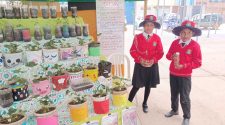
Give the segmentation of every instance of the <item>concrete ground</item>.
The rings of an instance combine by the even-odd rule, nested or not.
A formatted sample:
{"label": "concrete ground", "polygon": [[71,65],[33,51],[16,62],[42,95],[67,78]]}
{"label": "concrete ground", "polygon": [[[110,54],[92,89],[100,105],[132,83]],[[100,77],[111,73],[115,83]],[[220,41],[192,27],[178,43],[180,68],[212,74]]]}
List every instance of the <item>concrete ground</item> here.
{"label": "concrete ground", "polygon": [[[201,46],[203,57],[203,63],[202,67],[194,71],[192,79],[191,103],[192,105],[191,112],[192,116],[190,124],[193,125],[225,125],[225,42],[224,38],[225,34],[225,25],[222,25],[216,35],[213,30],[210,32],[210,36],[211,37],[207,38],[208,31],[203,31],[203,35],[200,37],[198,39]],[[140,119],[140,125],[181,125],[183,113],[180,106],[180,115],[170,118],[165,118],[163,113],[170,111],[170,98],[169,75],[169,61],[167,61],[164,54],[164,57],[159,61],[160,69],[161,83],[156,89],[152,89],[150,97],[148,101],[149,109],[149,113],[143,114],[141,105],[143,100],[144,89],[140,90],[137,95],[139,104],[137,108],[138,115]],[[157,31],[157,34],[161,36],[162,42],[164,47],[165,55],[172,41],[176,37],[171,33],[165,32]],[[127,30],[125,34],[125,53],[129,56],[129,50],[132,42],[133,36],[132,26],[127,26]],[[133,61],[131,57],[130,58],[132,63],[131,68],[133,73]],[[141,31],[137,31],[137,33]]]}

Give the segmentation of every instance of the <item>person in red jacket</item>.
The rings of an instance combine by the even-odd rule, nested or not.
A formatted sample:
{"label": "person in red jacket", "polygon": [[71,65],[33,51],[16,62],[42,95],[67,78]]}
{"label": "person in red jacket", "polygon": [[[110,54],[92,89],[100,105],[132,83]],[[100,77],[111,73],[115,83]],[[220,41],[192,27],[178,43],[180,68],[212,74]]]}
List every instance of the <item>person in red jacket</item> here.
{"label": "person in red jacket", "polygon": [[178,109],[179,93],[180,95],[180,101],[183,112],[183,116],[184,120],[183,119],[182,125],[189,125],[189,120],[191,116],[190,110],[191,106],[190,101],[190,97],[189,97],[191,89],[191,80],[192,70],[198,68],[202,65],[202,56],[200,46],[197,42],[190,38],[201,35],[201,30],[197,28],[195,28],[195,23],[192,21],[185,20],[187,21],[182,22],[181,26],[176,27],[171,31],[176,35],[180,37],[174,41],[173,42],[166,56],[167,59],[171,61],[170,68],[170,80],[171,98],[171,102],[172,102],[171,106],[172,110],[164,115],[167,117],[171,117],[174,115],[178,115]]}
{"label": "person in red jacket", "polygon": [[133,87],[131,91],[130,92],[128,100],[132,102],[137,92],[141,87],[145,87],[145,91],[143,105],[143,112],[147,113],[148,111],[147,101],[150,93],[151,88],[156,88],[157,84],[161,83],[160,82],[159,75],[158,62],[162,57],[164,53],[160,37],[156,34],[152,33],[154,28],[160,29],[160,25],[157,21],[156,16],[152,15],[147,15],[144,21],[140,23],[139,27],[144,27],[144,32],[135,36],[130,51],[131,56],[134,58],[135,63],[133,76],[132,83]]}

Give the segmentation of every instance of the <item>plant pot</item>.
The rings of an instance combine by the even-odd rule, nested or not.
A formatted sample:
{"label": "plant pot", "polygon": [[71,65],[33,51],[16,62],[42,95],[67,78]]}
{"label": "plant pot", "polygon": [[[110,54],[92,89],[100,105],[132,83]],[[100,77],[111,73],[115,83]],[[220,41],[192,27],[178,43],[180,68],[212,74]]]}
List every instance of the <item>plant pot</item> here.
{"label": "plant pot", "polygon": [[4,64],[3,56],[1,52],[0,54],[0,68],[3,68]]}
{"label": "plant pot", "polygon": [[13,31],[13,27],[11,26],[6,26],[5,29],[5,40],[8,42],[13,42],[14,40]]}
{"label": "plant pot", "polygon": [[16,28],[18,29],[14,29],[14,40],[17,41],[23,41],[22,29],[20,28]]}
{"label": "plant pot", "polygon": [[53,89],[57,91],[59,91],[63,89],[66,89],[68,86],[68,80],[69,78],[67,74],[60,76],[52,76],[51,78],[53,86]]}
{"label": "plant pot", "polygon": [[76,30],[74,25],[70,25],[72,26],[69,26],[69,31],[70,37],[76,37]]}
{"label": "plant pot", "polygon": [[52,111],[47,113],[41,114],[39,114],[35,113],[37,124],[38,125],[58,125],[58,119],[57,110],[56,109]]}
{"label": "plant pot", "polygon": [[45,19],[48,19],[49,17],[49,13],[48,6],[42,6],[41,9],[42,13],[42,17]]}
{"label": "plant pot", "polygon": [[49,40],[52,39],[51,28],[47,26],[43,28],[44,32],[44,38],[45,40]]}
{"label": "plant pot", "polygon": [[82,29],[80,25],[76,25],[76,35],[78,36],[82,36]]}
{"label": "plant pot", "polygon": [[38,16],[38,7],[36,6],[32,6],[30,9],[31,18],[37,18]]}
{"label": "plant pot", "polygon": [[57,26],[55,30],[55,37],[58,38],[62,38],[62,33],[61,26]]}
{"label": "plant pot", "polygon": [[27,62],[34,62],[38,64],[41,64],[42,62],[42,50],[38,50],[40,51],[26,51]]}
{"label": "plant pot", "polygon": [[47,79],[48,80],[41,81],[37,83],[33,83],[32,86],[32,90],[34,95],[46,96],[47,95],[51,92],[51,86],[49,80]]}
{"label": "plant pot", "polygon": [[84,58],[88,57],[88,44],[84,44],[84,45],[81,46],[81,45],[76,46],[75,53],[76,53],[76,57],[79,57]]}
{"label": "plant pot", "polygon": [[35,40],[39,41],[42,40],[42,34],[39,26],[35,26],[34,32],[34,36]]}
{"label": "plant pot", "polygon": [[98,65],[99,71],[99,76],[105,76],[103,77],[107,78],[111,77],[111,71],[112,63],[108,62],[101,63],[101,61]]}
{"label": "plant pot", "polygon": [[20,14],[21,10],[20,12],[20,7],[13,7],[13,11],[14,15],[15,18],[20,19],[21,17],[21,12]]}
{"label": "plant pot", "polygon": [[79,71],[81,72],[73,73],[69,73],[69,79],[71,87],[73,88],[73,86],[77,85],[82,84],[84,80],[83,77],[83,71]]}
{"label": "plant pot", "polygon": [[58,49],[43,49],[44,62],[49,63],[54,63],[58,62],[59,58]]}
{"label": "plant pot", "polygon": [[62,60],[66,60],[74,58],[73,57],[73,52],[74,52],[73,48],[60,48],[60,52],[59,50],[60,54],[60,59]]}
{"label": "plant pot", "polygon": [[56,18],[57,16],[56,10],[56,6],[50,6],[50,12],[51,18]]}
{"label": "plant pot", "polygon": [[83,30],[83,36],[89,36],[89,29],[88,24],[84,24],[86,25],[83,25],[82,32]]}
{"label": "plant pot", "polygon": [[68,25],[63,25],[63,29],[62,27],[63,34],[62,32],[64,38],[69,38],[69,30]]}
{"label": "plant pot", "polygon": [[0,42],[1,44],[4,40],[4,36],[2,30],[0,28]]}
{"label": "plant pot", "polygon": [[7,19],[13,19],[14,17],[13,8],[9,7],[10,8],[5,8],[5,15]]}
{"label": "plant pot", "polygon": [[31,37],[30,30],[28,29],[24,29],[22,30],[23,40],[25,42],[30,42],[31,41]]}
{"label": "plant pot", "polygon": [[100,43],[90,43],[89,46],[89,56],[100,56]]}
{"label": "plant pot", "polygon": [[20,53],[14,53],[10,54],[6,53],[4,55],[4,63],[5,67],[10,68],[12,68],[22,63],[22,52]]}
{"label": "plant pot", "polygon": [[113,90],[112,99],[113,97],[113,105],[116,106],[120,107],[121,106],[126,106],[127,105],[127,101],[128,97],[127,94],[127,90],[119,91],[117,91]]}
{"label": "plant pot", "polygon": [[12,123],[6,124],[0,123],[0,125],[24,125],[25,120],[26,122],[27,117],[25,115],[23,118],[18,121]]}
{"label": "plant pot", "polygon": [[62,17],[65,18],[68,16],[68,8],[65,6],[61,7],[61,9]]}
{"label": "plant pot", "polygon": [[84,69],[84,77],[85,77],[92,81],[92,82],[96,82],[98,79],[98,68],[94,69]]}
{"label": "plant pot", "polygon": [[107,97],[103,97],[97,98],[98,97],[93,97],[93,101],[94,111],[96,114],[105,114],[109,113],[109,95],[105,96]]}
{"label": "plant pot", "polygon": [[22,9],[22,18],[27,19],[29,18],[29,13],[28,6],[24,5],[26,6],[24,6],[20,9]]}
{"label": "plant pot", "polygon": [[74,105],[68,104],[69,106],[70,112],[70,116],[72,120],[72,121],[77,122],[83,121],[87,119],[88,117],[88,106],[87,101],[81,104]]}
{"label": "plant pot", "polygon": [[11,106],[13,104],[13,100],[12,89],[10,88],[0,88],[0,104],[3,108]]}
{"label": "plant pot", "polygon": [[26,99],[29,95],[28,89],[28,85],[12,85],[12,92],[14,101],[20,101]]}
{"label": "plant pot", "polygon": [[71,7],[72,17],[77,17],[77,7],[75,6],[73,7]]}

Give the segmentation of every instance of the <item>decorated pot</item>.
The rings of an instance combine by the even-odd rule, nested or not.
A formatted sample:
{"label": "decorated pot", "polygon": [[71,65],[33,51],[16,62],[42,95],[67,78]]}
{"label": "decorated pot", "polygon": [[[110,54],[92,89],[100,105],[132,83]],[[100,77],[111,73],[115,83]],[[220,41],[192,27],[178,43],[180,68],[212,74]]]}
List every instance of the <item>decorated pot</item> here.
{"label": "decorated pot", "polygon": [[26,125],[25,122],[26,124],[25,120],[26,122],[27,118],[25,115],[23,118],[18,121],[12,123],[6,124],[0,123],[0,125]]}
{"label": "decorated pot", "polygon": [[20,101],[26,99],[29,95],[28,89],[28,85],[18,85],[14,84],[16,85],[12,85],[12,92],[14,101]]}
{"label": "decorated pot", "polygon": [[28,6],[26,5],[21,8],[22,10],[22,18],[26,19],[29,18],[29,13]]}
{"label": "decorated pot", "polygon": [[13,100],[12,89],[11,88],[1,87],[0,88],[0,104],[3,108],[11,106],[13,104]]}
{"label": "decorated pot", "polygon": [[4,36],[2,30],[0,28],[0,42],[1,44],[4,40]]}
{"label": "decorated pot", "polygon": [[84,77],[87,78],[93,82],[96,82],[98,79],[98,68],[94,68],[96,69],[84,69]]}
{"label": "decorated pot", "polygon": [[57,16],[56,10],[56,6],[50,6],[50,12],[51,18],[56,18]]}
{"label": "decorated pot", "polygon": [[116,106],[120,107],[121,106],[126,106],[128,101],[127,98],[128,100],[127,91],[128,90],[117,91],[113,90],[112,99],[113,97],[113,105]]}
{"label": "decorated pot", "polygon": [[20,19],[21,17],[21,12],[20,14],[21,10],[20,12],[20,7],[13,7],[13,11],[15,18]]}
{"label": "decorated pot", "polygon": [[38,16],[38,7],[36,6],[32,6],[30,9],[31,18],[37,18]]}
{"label": "decorated pot", "polygon": [[93,101],[94,111],[96,114],[105,114],[109,113],[109,95],[105,96],[107,97],[100,97],[96,98],[98,97],[93,97]]}
{"label": "decorated pot", "polygon": [[23,40],[25,42],[30,42],[31,41],[31,37],[30,30],[28,29],[24,29],[22,30]]}
{"label": "decorated pot", "polygon": [[57,63],[59,59],[58,49],[43,49],[44,62],[49,63]]}
{"label": "decorated pot", "polygon": [[5,40],[8,42],[13,42],[14,40],[13,31],[13,27],[10,25],[9,25],[5,27]]}
{"label": "decorated pot", "polygon": [[61,60],[65,60],[72,59],[73,58],[73,54],[74,52],[73,48],[60,48],[60,52],[59,50],[60,54],[60,58]]}
{"label": "decorated pot", "polygon": [[61,7],[61,9],[62,17],[65,18],[68,16],[68,8],[65,6]]}
{"label": "decorated pot", "polygon": [[5,8],[5,15],[7,19],[13,19],[14,17],[13,8],[9,7],[7,8]]}
{"label": "decorated pot", "polygon": [[22,63],[22,53],[5,53],[3,59],[4,57],[4,63],[5,67],[9,68],[13,68],[13,67],[17,66]]}
{"label": "decorated pot", "polygon": [[42,50],[38,50],[40,51],[26,51],[27,62],[34,62],[38,64],[41,64],[43,59],[42,58]]}
{"label": "decorated pot", "polygon": [[42,40],[42,33],[39,26],[35,26],[34,31],[34,36],[35,40],[39,41]]}
{"label": "decorated pot", "polygon": [[111,77],[111,73],[112,63],[108,62],[103,62],[105,63],[99,62],[98,66],[99,70],[99,76],[105,76],[103,77],[107,78]]}
{"label": "decorated pot", "polygon": [[39,114],[35,113],[36,119],[36,121],[37,125],[59,125],[58,122],[58,117],[57,110],[56,109],[52,111],[47,113],[41,114]]}
{"label": "decorated pot", "polygon": [[45,40],[49,40],[52,39],[51,28],[47,26],[43,28],[44,32],[44,38]]}
{"label": "decorated pot", "polygon": [[76,46],[75,49],[76,57],[79,57],[84,58],[88,57],[88,44],[84,44],[84,45],[81,46],[81,45]]}
{"label": "decorated pot", "polygon": [[68,25],[63,25],[62,31],[64,32],[62,33],[64,38],[68,38],[69,36],[69,30]]}
{"label": "decorated pot", "polygon": [[62,30],[61,26],[58,25],[55,30],[55,37],[58,38],[62,38],[62,32],[61,28]]}
{"label": "decorated pot", "polygon": [[75,6],[73,7],[71,7],[72,17],[77,17],[77,7]]}
{"label": "decorated pot", "polygon": [[49,18],[49,13],[48,6],[42,6],[41,9],[42,13],[42,17],[45,19]]}
{"label": "decorated pot", "polygon": [[18,29],[14,29],[14,40],[17,41],[23,41],[22,29],[20,28],[16,28]]}
{"label": "decorated pot", "polygon": [[76,35],[78,36],[82,36],[82,29],[80,25],[76,25]]}
{"label": "decorated pot", "polygon": [[88,48],[89,52],[89,56],[100,56],[100,43],[90,43],[89,46],[89,50]]}
{"label": "decorated pot", "polygon": [[48,80],[40,81],[37,83],[33,83],[32,86],[32,90],[34,95],[46,96],[47,95],[51,92],[51,86],[49,80],[47,79]]}
{"label": "decorated pot", "polygon": [[60,76],[52,76],[51,78],[53,86],[53,89],[57,91],[59,91],[63,89],[66,89],[68,86],[68,80],[69,78],[67,74]]}
{"label": "decorated pot", "polygon": [[79,71],[81,72],[71,73],[69,73],[69,79],[71,87],[73,88],[73,86],[77,85],[82,84],[84,80],[83,77],[83,71]]}
{"label": "decorated pot", "polygon": [[70,112],[70,116],[72,120],[72,121],[77,122],[83,121],[87,119],[88,117],[88,105],[87,101],[81,104],[79,104],[73,105],[69,103],[68,105],[69,105]]}
{"label": "decorated pot", "polygon": [[82,32],[83,30],[83,36],[89,36],[89,29],[88,24],[84,24],[86,25],[83,25]]}
{"label": "decorated pot", "polygon": [[0,54],[0,68],[3,68],[4,64],[3,60],[4,62],[3,57],[2,53],[0,53]]}
{"label": "decorated pot", "polygon": [[69,31],[70,37],[76,37],[76,32],[75,27],[76,26],[73,25],[69,26]]}

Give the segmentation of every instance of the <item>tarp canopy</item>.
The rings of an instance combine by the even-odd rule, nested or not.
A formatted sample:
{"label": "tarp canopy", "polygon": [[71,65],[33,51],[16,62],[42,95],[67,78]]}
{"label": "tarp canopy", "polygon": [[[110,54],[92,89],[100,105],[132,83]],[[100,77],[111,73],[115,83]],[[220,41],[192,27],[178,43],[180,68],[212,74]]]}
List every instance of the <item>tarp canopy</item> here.
{"label": "tarp canopy", "polygon": [[[46,2],[96,2],[96,0],[31,0],[29,1],[33,1]],[[143,0],[124,0],[127,1],[145,1]],[[23,0],[25,1],[27,0]]]}

